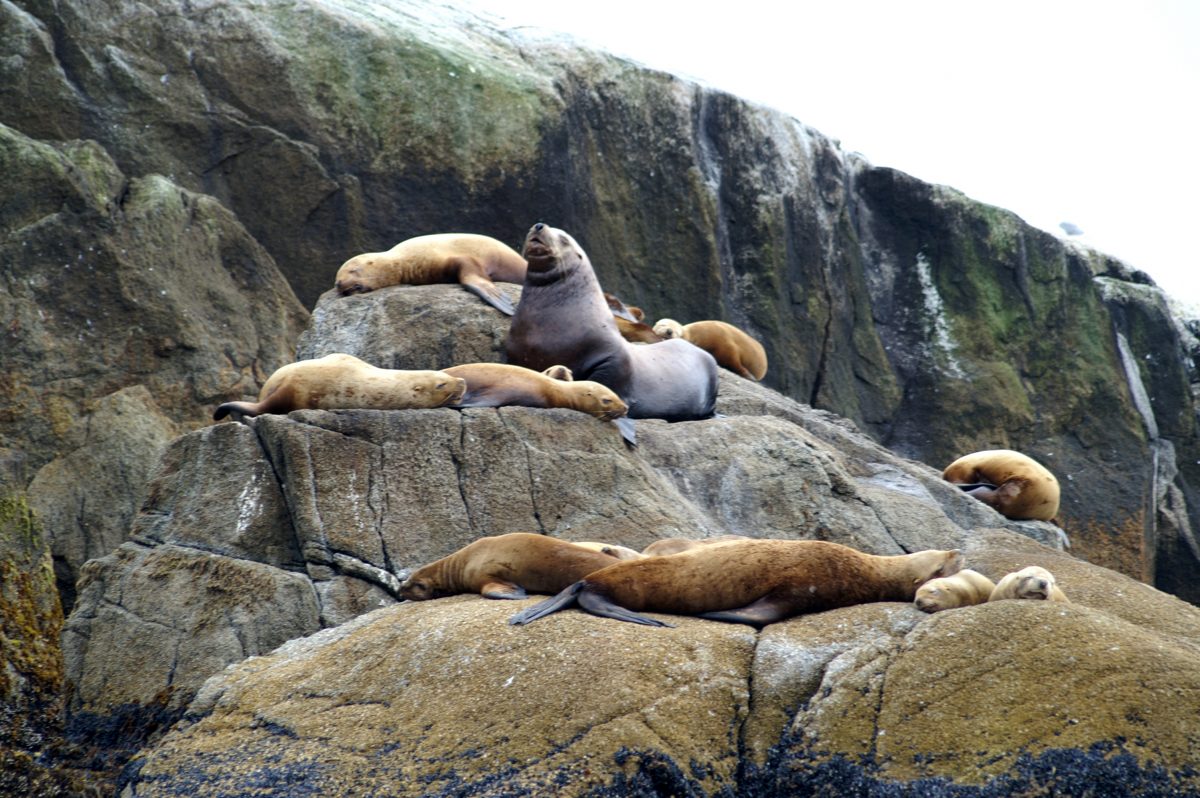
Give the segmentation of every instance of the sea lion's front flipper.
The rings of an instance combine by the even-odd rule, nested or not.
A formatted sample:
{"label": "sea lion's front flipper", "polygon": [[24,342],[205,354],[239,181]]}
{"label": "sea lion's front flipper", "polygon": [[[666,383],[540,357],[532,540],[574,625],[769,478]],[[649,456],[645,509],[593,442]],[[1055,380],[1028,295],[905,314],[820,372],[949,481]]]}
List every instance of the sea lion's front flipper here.
{"label": "sea lion's front flipper", "polygon": [[759,627],[782,620],[793,614],[787,606],[778,599],[769,596],[765,596],[741,608],[703,613],[699,617],[712,620],[747,624]]}
{"label": "sea lion's front flipper", "polygon": [[626,417],[615,418],[613,422],[620,432],[624,440],[631,446],[636,447],[637,445],[635,424],[633,419]]}
{"label": "sea lion's front flipper", "polygon": [[556,595],[525,609],[510,617],[508,624],[513,625],[524,625],[575,603],[576,597],[582,587],[583,581],[572,584]]}
{"label": "sea lion's front flipper", "polygon": [[520,586],[510,582],[499,580],[494,580],[486,583],[480,588],[480,593],[484,598],[499,599],[523,599],[528,597],[526,591]]}
{"label": "sea lion's front flipper", "polygon": [[460,282],[465,289],[475,294],[504,314],[511,316],[515,314],[515,307],[508,297],[501,293],[494,283],[483,274],[478,274],[465,270],[460,273]]}
{"label": "sea lion's front flipper", "polygon": [[673,628],[673,625],[636,613],[618,605],[593,592],[583,591],[578,595],[578,601],[581,607],[593,614],[618,620],[646,625]]}

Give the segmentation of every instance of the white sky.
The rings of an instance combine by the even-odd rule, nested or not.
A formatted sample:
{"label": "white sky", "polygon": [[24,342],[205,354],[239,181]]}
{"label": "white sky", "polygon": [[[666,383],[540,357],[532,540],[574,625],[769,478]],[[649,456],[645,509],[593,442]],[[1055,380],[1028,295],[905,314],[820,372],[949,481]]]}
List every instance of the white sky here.
{"label": "white sky", "polygon": [[510,26],[531,26],[566,32],[598,47],[780,109],[866,156],[874,165],[895,167],[928,182],[950,185],[978,200],[1010,209],[1030,223],[1060,235],[1059,222],[1069,221],[1085,231],[1080,240],[1148,272],[1168,294],[1200,312],[1200,259],[1189,245],[1200,204],[1200,2],[1189,0],[946,2],[931,0],[743,0],[709,4],[639,0],[460,0],[463,4],[498,15]]}

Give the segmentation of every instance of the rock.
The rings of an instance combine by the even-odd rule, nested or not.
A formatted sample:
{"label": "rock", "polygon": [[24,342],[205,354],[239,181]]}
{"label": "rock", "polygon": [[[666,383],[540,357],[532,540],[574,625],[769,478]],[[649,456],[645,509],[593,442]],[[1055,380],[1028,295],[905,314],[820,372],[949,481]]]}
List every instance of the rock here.
{"label": "rock", "polygon": [[642,628],[569,610],[525,627],[508,626],[505,618],[529,602],[501,602],[466,596],[385,608],[232,667],[204,685],[183,723],[128,768],[124,794],[139,796],[256,791],[266,795],[287,795],[297,780],[325,795],[385,791],[397,795],[628,794],[783,795],[848,781],[880,790],[919,789],[926,795],[984,795],[1004,785],[1060,790],[1083,778],[1092,790],[1138,794],[1140,787],[1197,788],[1187,720],[1200,710],[1199,610],[1125,577],[1053,552],[1011,533],[981,531],[971,546],[972,566],[1033,554],[1054,563],[1073,604],[1010,600],[926,616],[908,604],[879,603],[799,617],[755,631],[748,627],[676,617],[677,629]]}
{"label": "rock", "polygon": [[74,603],[75,583],[81,566],[88,560],[103,556],[119,546],[127,537],[134,517],[144,498],[146,484],[153,473],[168,442],[178,434],[178,426],[163,414],[144,385],[128,387],[96,401],[94,409],[79,421],[68,435],[68,445],[77,447],[41,468],[29,486],[30,502],[52,536],[50,540],[59,591],[66,613]]}

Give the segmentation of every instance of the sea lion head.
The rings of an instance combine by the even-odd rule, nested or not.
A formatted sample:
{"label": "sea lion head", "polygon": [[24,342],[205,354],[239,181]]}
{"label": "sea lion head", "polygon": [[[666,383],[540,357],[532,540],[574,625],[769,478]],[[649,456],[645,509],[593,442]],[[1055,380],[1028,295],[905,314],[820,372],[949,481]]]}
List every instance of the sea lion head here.
{"label": "sea lion head", "polygon": [[947,608],[945,602],[950,595],[938,584],[938,580],[932,580],[918,587],[915,599],[915,605],[919,610],[931,613]]}
{"label": "sea lion head", "polygon": [[666,318],[660,320],[653,326],[653,331],[664,339],[683,338],[683,328],[681,324],[675,320]]}
{"label": "sea lion head", "polygon": [[572,383],[576,398],[574,403],[576,409],[586,412],[602,420],[611,421],[626,415],[628,411],[628,406],[616,393],[606,386],[594,381],[576,381]]}
{"label": "sea lion head", "polygon": [[1056,582],[1055,578],[1047,569],[1037,566],[1030,566],[1018,571],[1014,594],[1019,599],[1047,600]]}
{"label": "sea lion head", "polygon": [[399,589],[400,597],[405,600],[416,601],[428,600],[440,597],[441,595],[433,580],[422,576],[419,571],[414,573],[402,583]]}
{"label": "sea lion head", "polygon": [[959,572],[964,567],[964,558],[960,549],[952,550],[926,550],[909,555],[914,561],[916,575],[913,580],[913,585],[920,585],[932,579],[949,576]]}
{"label": "sea lion head", "polygon": [[422,400],[416,406],[429,407],[439,407],[452,404],[461,400],[467,389],[467,382],[464,378],[454,377],[441,371],[429,371],[427,372],[409,372],[408,387],[414,397]]}
{"label": "sea lion head", "polygon": [[380,287],[381,270],[374,267],[379,253],[365,253],[348,259],[339,269],[335,278],[335,287],[340,295],[345,295],[370,292]]}
{"label": "sea lion head", "polygon": [[573,381],[573,373],[570,368],[564,365],[553,365],[542,371],[542,374],[553,379],[561,381],[569,382]]}
{"label": "sea lion head", "polygon": [[566,232],[539,222],[531,227],[527,235],[522,254],[527,262],[529,271],[534,272],[549,272],[565,261],[573,259],[581,261],[586,260],[586,255],[574,239]]}

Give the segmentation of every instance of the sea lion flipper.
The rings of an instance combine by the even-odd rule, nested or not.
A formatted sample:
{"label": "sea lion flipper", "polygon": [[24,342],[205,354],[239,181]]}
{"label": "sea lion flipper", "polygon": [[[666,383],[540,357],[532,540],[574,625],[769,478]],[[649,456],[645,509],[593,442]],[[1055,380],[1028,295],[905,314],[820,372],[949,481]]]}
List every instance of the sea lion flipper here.
{"label": "sea lion flipper", "polygon": [[463,274],[460,279],[462,286],[467,290],[477,295],[484,301],[506,315],[511,316],[515,314],[515,307],[509,298],[503,294],[499,290],[486,276],[470,274]]}
{"label": "sea lion flipper", "polygon": [[510,617],[508,624],[513,625],[522,625],[526,624],[571,605],[576,602],[576,597],[583,585],[582,581],[572,584],[557,594]]}
{"label": "sea lion flipper", "polygon": [[760,627],[776,622],[795,614],[794,609],[787,607],[777,599],[770,596],[765,596],[741,608],[703,613],[698,617],[725,622],[742,623]]}
{"label": "sea lion flipper", "polygon": [[627,417],[616,418],[613,422],[620,432],[624,440],[631,446],[636,447],[637,445],[635,424],[633,419],[631,419]]}
{"label": "sea lion flipper", "polygon": [[593,614],[618,620],[646,625],[673,628],[673,625],[634,612],[612,602],[595,592],[583,591],[578,595],[578,601],[581,607]]}
{"label": "sea lion flipper", "polygon": [[485,598],[498,599],[523,599],[528,597],[526,592],[521,586],[508,582],[500,580],[494,580],[483,585],[480,590],[480,594]]}
{"label": "sea lion flipper", "polygon": [[222,419],[227,415],[231,415],[233,420],[239,422],[243,422],[243,417],[253,417],[259,414],[258,403],[240,402],[227,402],[218,406],[214,412],[213,419],[218,421]]}

